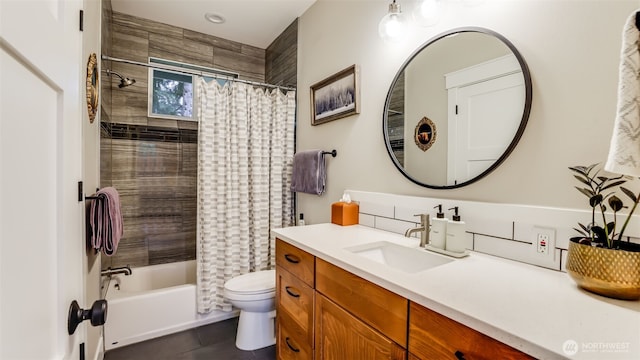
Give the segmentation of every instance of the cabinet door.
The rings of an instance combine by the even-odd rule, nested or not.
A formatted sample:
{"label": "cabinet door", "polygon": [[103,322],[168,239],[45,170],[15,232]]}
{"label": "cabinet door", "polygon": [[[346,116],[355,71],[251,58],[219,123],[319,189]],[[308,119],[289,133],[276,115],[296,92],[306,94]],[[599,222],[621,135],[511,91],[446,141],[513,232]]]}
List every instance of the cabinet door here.
{"label": "cabinet door", "polygon": [[414,354],[416,359],[465,359],[469,360],[478,359],[533,359],[533,358],[509,346],[417,304],[411,302],[410,306],[409,339],[409,351]]}
{"label": "cabinet door", "polygon": [[279,266],[276,266],[276,289],[277,317],[288,320],[290,330],[298,329],[303,341],[306,337],[306,342],[310,347],[313,346],[313,324],[314,318],[313,314],[314,308],[314,289],[305,284],[304,282]]}
{"label": "cabinet door", "polygon": [[316,262],[316,290],[324,295],[365,323],[402,346],[407,346],[407,330],[408,300],[392,292],[318,258]]}
{"label": "cabinet door", "polygon": [[380,359],[399,360],[406,358],[406,350],[353,316],[327,298],[316,292],[316,336],[315,359],[320,360],[376,360]]}

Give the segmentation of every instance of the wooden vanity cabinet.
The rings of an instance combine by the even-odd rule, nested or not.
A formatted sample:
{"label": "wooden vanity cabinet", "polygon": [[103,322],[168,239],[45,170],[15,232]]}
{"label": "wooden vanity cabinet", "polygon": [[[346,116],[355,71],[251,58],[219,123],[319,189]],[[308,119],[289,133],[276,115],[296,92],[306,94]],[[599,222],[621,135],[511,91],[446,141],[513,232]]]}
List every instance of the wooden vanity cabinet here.
{"label": "wooden vanity cabinet", "polygon": [[430,359],[464,359],[468,360],[479,359],[534,359],[534,358],[498,341],[461,324],[422,306],[411,302],[409,310],[409,338],[408,349],[410,353],[409,360]]}
{"label": "wooden vanity cabinet", "polygon": [[534,359],[530,356],[435,312],[327,262],[281,240],[276,238],[276,358],[280,360],[372,360],[382,359],[399,360],[462,359]]}
{"label": "wooden vanity cabinet", "polygon": [[276,358],[282,360],[303,359],[332,360],[362,360],[379,359],[402,360],[406,359],[408,301],[402,297],[301,250],[276,238]]}
{"label": "wooden vanity cabinet", "polygon": [[276,239],[276,265],[296,276],[298,278],[313,289],[315,286],[315,257],[312,255],[302,250],[279,239]]}
{"label": "wooden vanity cabinet", "polygon": [[313,359],[314,337],[314,308],[315,260],[314,256],[276,238],[276,359],[289,360],[297,359],[304,360]]}
{"label": "wooden vanity cabinet", "polygon": [[408,301],[404,298],[321,259],[316,258],[315,356],[317,360],[323,359],[328,360],[349,359],[359,360],[379,359],[406,360],[407,322]]}
{"label": "wooden vanity cabinet", "polygon": [[406,347],[407,339],[408,303],[407,299],[349,272],[318,258],[316,262],[316,291],[322,294],[355,316],[361,321],[378,331],[401,346]]}
{"label": "wooden vanity cabinet", "polygon": [[406,356],[406,350],[365,323],[320,293],[316,293],[316,315],[315,334],[316,332],[315,358],[327,360],[404,360]]}

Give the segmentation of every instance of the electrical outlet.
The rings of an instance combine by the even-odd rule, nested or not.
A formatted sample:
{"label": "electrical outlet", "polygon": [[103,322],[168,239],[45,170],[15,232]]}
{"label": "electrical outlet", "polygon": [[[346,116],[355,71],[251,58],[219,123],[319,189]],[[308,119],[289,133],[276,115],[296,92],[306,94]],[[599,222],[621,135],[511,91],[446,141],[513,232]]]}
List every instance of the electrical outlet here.
{"label": "electrical outlet", "polygon": [[549,239],[549,238],[547,234],[543,233],[538,233],[537,235],[536,244],[537,248],[537,252],[541,254],[548,254],[549,250],[549,245],[548,247]]}
{"label": "electrical outlet", "polygon": [[533,243],[536,253],[540,256],[548,257],[553,261],[555,254],[555,229],[542,227],[534,226],[533,231]]}

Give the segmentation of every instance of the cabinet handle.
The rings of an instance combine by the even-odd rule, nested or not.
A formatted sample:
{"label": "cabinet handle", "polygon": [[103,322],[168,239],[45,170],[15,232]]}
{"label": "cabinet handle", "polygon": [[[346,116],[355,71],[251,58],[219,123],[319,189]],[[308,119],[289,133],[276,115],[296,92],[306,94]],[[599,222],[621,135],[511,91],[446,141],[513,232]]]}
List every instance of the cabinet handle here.
{"label": "cabinet handle", "polygon": [[291,291],[292,287],[288,286],[286,286],[285,289],[288,294],[293,297],[298,298],[300,297],[300,294],[296,294],[296,293]]}
{"label": "cabinet handle", "polygon": [[287,337],[286,336],[285,341],[286,343],[289,348],[293,351],[297,353],[300,352],[300,349],[295,348],[289,343],[289,339],[291,338]]}
{"label": "cabinet handle", "polygon": [[286,260],[292,263],[296,263],[296,264],[300,262],[299,258],[298,258],[295,256],[289,254],[285,254],[284,256]]}
{"label": "cabinet handle", "polygon": [[463,354],[460,350],[456,351],[454,355],[455,355],[457,360],[465,360],[464,356],[464,352]]}

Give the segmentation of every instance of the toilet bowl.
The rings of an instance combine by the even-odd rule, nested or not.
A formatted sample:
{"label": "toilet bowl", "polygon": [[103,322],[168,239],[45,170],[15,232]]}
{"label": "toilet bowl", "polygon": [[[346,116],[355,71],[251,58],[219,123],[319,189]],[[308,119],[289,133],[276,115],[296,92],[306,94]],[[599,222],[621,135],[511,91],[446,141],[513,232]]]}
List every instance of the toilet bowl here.
{"label": "toilet bowl", "polygon": [[240,310],[236,339],[236,346],[242,350],[254,350],[275,344],[275,270],[265,270],[241,275],[227,281],[224,286],[224,296],[232,305]]}

